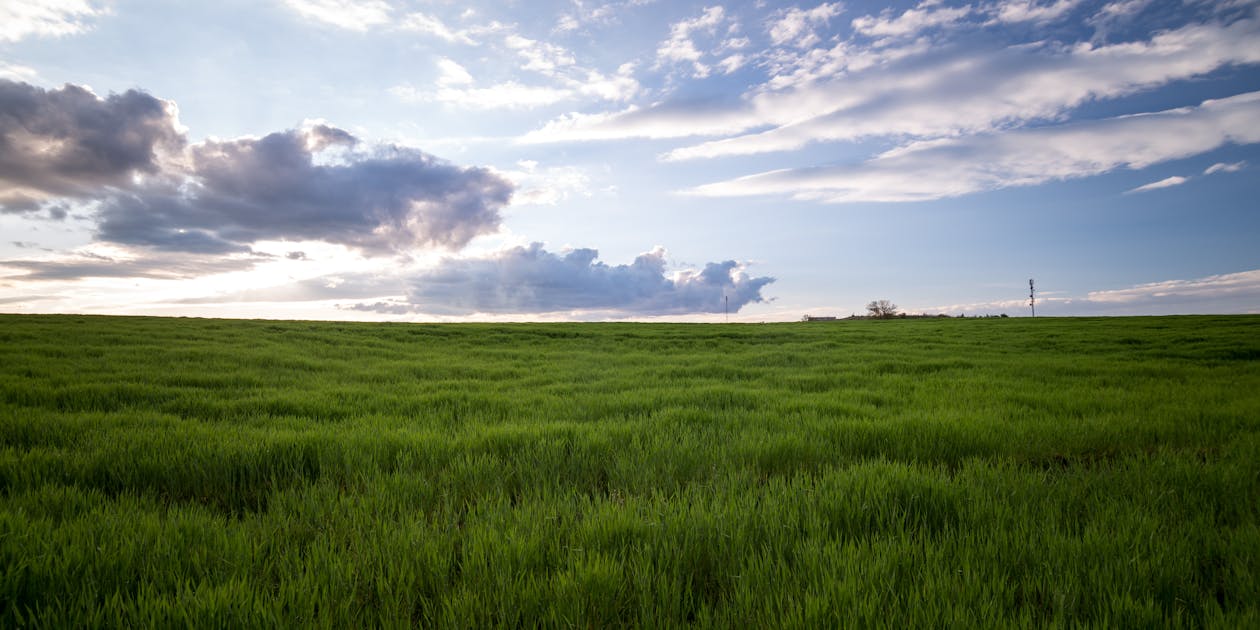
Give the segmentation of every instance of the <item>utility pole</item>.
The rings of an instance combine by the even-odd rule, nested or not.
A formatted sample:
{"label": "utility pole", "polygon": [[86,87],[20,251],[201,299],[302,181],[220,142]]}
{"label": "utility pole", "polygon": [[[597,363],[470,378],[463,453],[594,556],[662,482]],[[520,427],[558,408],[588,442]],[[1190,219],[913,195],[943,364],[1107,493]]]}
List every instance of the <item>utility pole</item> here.
{"label": "utility pole", "polygon": [[1035,293],[1034,280],[1029,278],[1030,298],[1030,306],[1032,314],[1032,317],[1035,317]]}
{"label": "utility pole", "polygon": [[724,294],[724,299],[725,307],[724,305],[725,321],[727,323],[729,323],[729,296]]}

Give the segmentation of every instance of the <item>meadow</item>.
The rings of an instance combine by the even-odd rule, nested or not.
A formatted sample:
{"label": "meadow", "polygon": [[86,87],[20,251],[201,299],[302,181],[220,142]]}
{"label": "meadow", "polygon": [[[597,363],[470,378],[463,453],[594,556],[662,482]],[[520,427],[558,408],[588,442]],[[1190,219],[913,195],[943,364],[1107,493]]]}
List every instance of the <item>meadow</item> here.
{"label": "meadow", "polygon": [[0,316],[0,627],[401,627],[674,627],[1000,627],[1021,626],[1260,627],[1260,316],[1218,316],[1079,319],[940,319],[769,324],[374,324],[71,316]]}

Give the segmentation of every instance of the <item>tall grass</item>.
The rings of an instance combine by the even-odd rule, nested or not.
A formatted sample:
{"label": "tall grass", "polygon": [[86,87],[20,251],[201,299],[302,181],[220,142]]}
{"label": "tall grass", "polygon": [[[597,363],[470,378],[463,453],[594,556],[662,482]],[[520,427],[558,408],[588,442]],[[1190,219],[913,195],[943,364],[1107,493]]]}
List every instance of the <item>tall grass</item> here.
{"label": "tall grass", "polygon": [[0,626],[491,626],[944,626],[1075,625],[1260,627],[1260,317],[936,320],[720,326],[645,324],[411,325],[2,315],[0,341]]}

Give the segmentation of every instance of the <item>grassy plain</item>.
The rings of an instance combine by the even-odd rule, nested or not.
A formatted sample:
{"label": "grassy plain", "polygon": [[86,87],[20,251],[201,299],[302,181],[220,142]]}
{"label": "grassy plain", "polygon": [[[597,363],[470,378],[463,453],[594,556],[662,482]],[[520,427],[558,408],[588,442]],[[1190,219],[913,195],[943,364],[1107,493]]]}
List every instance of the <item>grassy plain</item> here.
{"label": "grassy plain", "polygon": [[419,325],[0,315],[0,626],[100,627],[173,626],[649,626],[845,627],[1067,625],[1260,627],[1260,317],[911,320],[758,325],[563,324]]}

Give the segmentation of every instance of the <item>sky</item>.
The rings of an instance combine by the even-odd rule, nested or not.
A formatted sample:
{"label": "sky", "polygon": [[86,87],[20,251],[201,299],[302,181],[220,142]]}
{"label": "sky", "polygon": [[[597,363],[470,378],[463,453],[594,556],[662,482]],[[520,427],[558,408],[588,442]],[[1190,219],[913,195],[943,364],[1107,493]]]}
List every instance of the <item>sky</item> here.
{"label": "sky", "polygon": [[928,0],[920,2],[698,2],[646,0],[423,1],[419,0],[0,0],[0,313],[75,313],[382,321],[664,320],[757,322],[861,314],[870,300],[889,299],[908,313],[1028,316],[1028,279],[1036,279],[1037,315],[1144,315],[1260,312],[1260,0]]}

